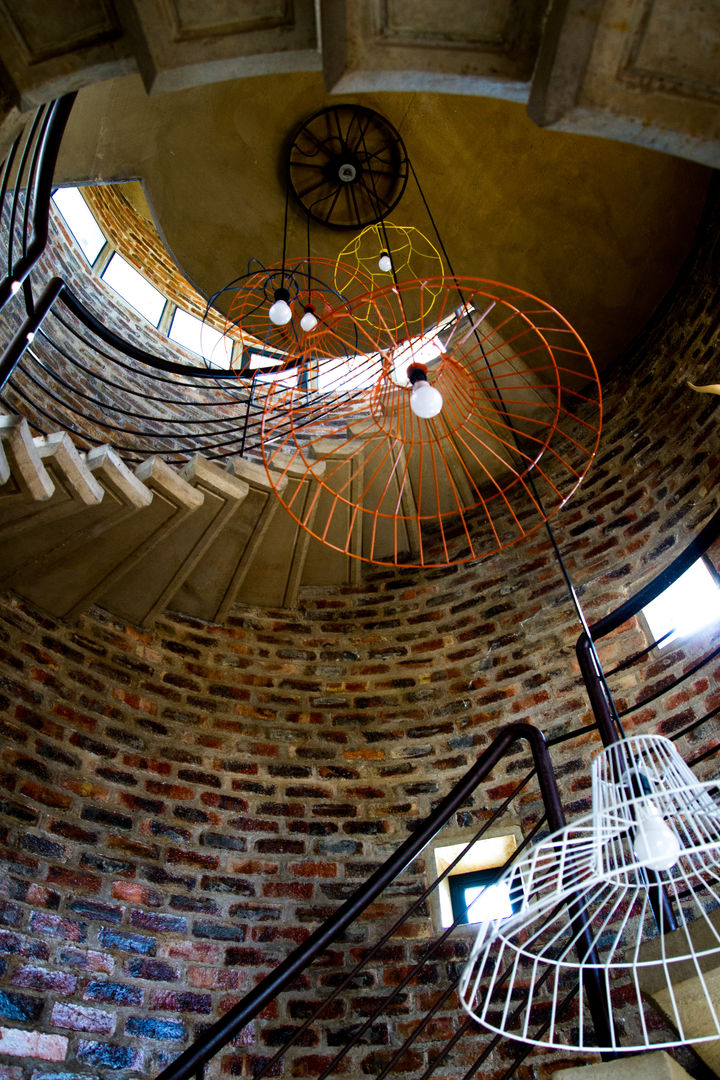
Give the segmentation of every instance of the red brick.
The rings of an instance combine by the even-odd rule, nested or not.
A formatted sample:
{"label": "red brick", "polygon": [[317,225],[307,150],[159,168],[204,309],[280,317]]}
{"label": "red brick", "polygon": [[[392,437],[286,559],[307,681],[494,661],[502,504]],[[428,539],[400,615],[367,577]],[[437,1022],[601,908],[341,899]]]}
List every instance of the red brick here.
{"label": "red brick", "polygon": [[55,1002],[52,1009],[51,1022],[53,1026],[74,1031],[93,1032],[105,1034],[110,1034],[114,1031],[117,1017],[113,1014],[98,1009],[62,1002]]}
{"label": "red brick", "polygon": [[68,1039],[64,1036],[28,1031],[16,1028],[8,1028],[0,1027],[0,1054],[5,1054],[9,1056],[36,1059],[55,1062],[64,1061],[67,1055]]}

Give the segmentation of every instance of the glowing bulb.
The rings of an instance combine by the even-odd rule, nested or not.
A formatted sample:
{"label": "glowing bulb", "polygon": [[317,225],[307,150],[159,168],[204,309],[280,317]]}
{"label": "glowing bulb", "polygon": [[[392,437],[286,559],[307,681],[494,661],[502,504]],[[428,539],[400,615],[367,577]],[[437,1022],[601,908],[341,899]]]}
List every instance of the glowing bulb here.
{"label": "glowing bulb", "polygon": [[310,304],[305,309],[304,313],[300,321],[300,326],[304,332],[308,332],[314,329],[318,322],[314,309]]}
{"label": "glowing bulb", "polygon": [[269,310],[268,314],[272,323],[279,326],[287,324],[292,319],[292,312],[288,302],[290,298],[289,292],[283,288],[278,288],[275,292],[274,297],[274,301]]}
{"label": "glowing bulb", "polygon": [[14,280],[11,284],[10,289],[11,295],[16,295],[20,290],[22,286],[20,282]]}
{"label": "glowing bulb", "polygon": [[420,418],[429,419],[439,414],[443,405],[443,399],[441,393],[424,379],[420,379],[414,383],[410,398],[410,405],[413,412]]}
{"label": "glowing bulb", "polygon": [[392,261],[388,252],[387,251],[383,251],[380,256],[378,262],[378,267],[382,272],[389,273],[392,269]]}
{"label": "glowing bulb", "polygon": [[651,870],[670,870],[675,864],[680,854],[681,846],[676,834],[665,822],[657,807],[650,803],[637,811],[637,828],[633,844],[633,852],[639,864]]}
{"label": "glowing bulb", "polygon": [[28,344],[32,342],[33,341],[35,337],[35,333],[32,331],[28,331],[26,335],[26,340]]}

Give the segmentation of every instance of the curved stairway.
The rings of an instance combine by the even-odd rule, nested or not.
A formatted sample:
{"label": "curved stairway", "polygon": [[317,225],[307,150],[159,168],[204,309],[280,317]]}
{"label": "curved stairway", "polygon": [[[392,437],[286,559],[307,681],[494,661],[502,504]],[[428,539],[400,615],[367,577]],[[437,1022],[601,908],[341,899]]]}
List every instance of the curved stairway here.
{"label": "curved stairway", "polygon": [[[284,608],[293,607],[301,584],[341,584],[355,580],[360,563],[319,544],[284,511],[263,468],[241,458],[231,458],[226,469],[198,455],[179,471],[153,455],[132,472],[109,445],[80,453],[64,431],[33,439],[27,421],[14,415],[0,416],[0,583],[56,616],[71,621],[95,603],[124,620],[147,626],[167,607],[209,621],[222,621],[234,604]],[[276,487],[308,486],[291,466]],[[301,490],[295,502],[302,504],[308,493]]]}

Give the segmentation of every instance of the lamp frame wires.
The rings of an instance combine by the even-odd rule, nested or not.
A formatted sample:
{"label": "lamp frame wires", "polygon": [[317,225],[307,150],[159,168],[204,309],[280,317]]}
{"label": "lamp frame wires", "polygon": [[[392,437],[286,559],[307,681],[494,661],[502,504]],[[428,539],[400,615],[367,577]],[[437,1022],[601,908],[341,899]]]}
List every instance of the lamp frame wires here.
{"label": "lamp frame wires", "polygon": [[[712,969],[720,964],[720,928],[707,913],[720,905],[720,808],[716,781],[698,782],[669,739],[643,734],[614,742],[597,756],[592,767],[593,811],[543,840],[527,855],[510,866],[504,876],[519,910],[509,918],[481,924],[460,984],[461,1004],[476,1021],[497,1034],[545,1047],[617,1053],[666,1048],[720,1038],[720,1019],[714,1003],[718,990]],[[660,820],[679,845],[677,860],[665,870],[655,870],[637,854],[647,822]],[[588,981],[593,993],[604,993],[603,1006],[614,1022],[608,1026],[609,1040],[599,1040],[584,1011],[582,991]],[[580,991],[563,1017],[556,1006],[572,981],[579,981]],[[648,1013],[645,999],[649,996],[667,1023]],[[658,883],[665,889],[669,905],[654,903]]]}
{"label": "lamp frame wires", "polygon": [[[331,310],[314,331],[303,337],[297,363],[311,371],[335,371],[334,392],[343,391],[342,365],[352,369],[335,413],[338,427],[328,442],[327,389],[306,393],[278,384],[268,392],[264,422],[264,460],[270,479],[297,465],[317,489],[306,503],[278,496],[301,526],[331,548],[365,561],[392,566],[443,566],[475,560],[525,538],[566,502],[592,462],[599,438],[602,408],[598,376],[582,340],[553,308],[529,294],[495,282],[448,278],[413,280],[363,294]],[[437,356],[427,362],[428,380],[443,394],[443,411],[431,419],[414,417],[404,373],[415,360],[425,364],[423,349],[432,333],[438,339]],[[371,302],[376,312],[372,320],[356,315]]]}

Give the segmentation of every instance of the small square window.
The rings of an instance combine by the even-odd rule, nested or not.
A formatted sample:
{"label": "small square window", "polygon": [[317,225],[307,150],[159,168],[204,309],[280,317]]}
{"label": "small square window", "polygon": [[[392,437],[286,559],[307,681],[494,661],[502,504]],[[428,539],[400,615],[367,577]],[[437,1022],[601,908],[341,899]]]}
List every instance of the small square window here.
{"label": "small square window", "polygon": [[503,917],[511,913],[520,902],[520,895],[510,898],[505,887],[494,887],[503,869],[517,849],[520,830],[513,828],[513,832],[483,838],[467,847],[467,842],[434,847],[434,869],[437,876],[449,871],[435,890],[434,901],[436,925],[447,928],[457,921],[461,923],[476,922]]}
{"label": "small square window", "polygon": [[507,918],[520,908],[521,901],[520,890],[516,887],[511,891],[510,879],[499,880],[502,871],[499,867],[448,876],[454,920],[460,923],[471,924]]}
{"label": "small square window", "polygon": [[661,649],[680,637],[688,637],[705,627],[720,620],[720,589],[716,575],[703,557],[691,565],[678,579],[641,610],[653,637]]}

